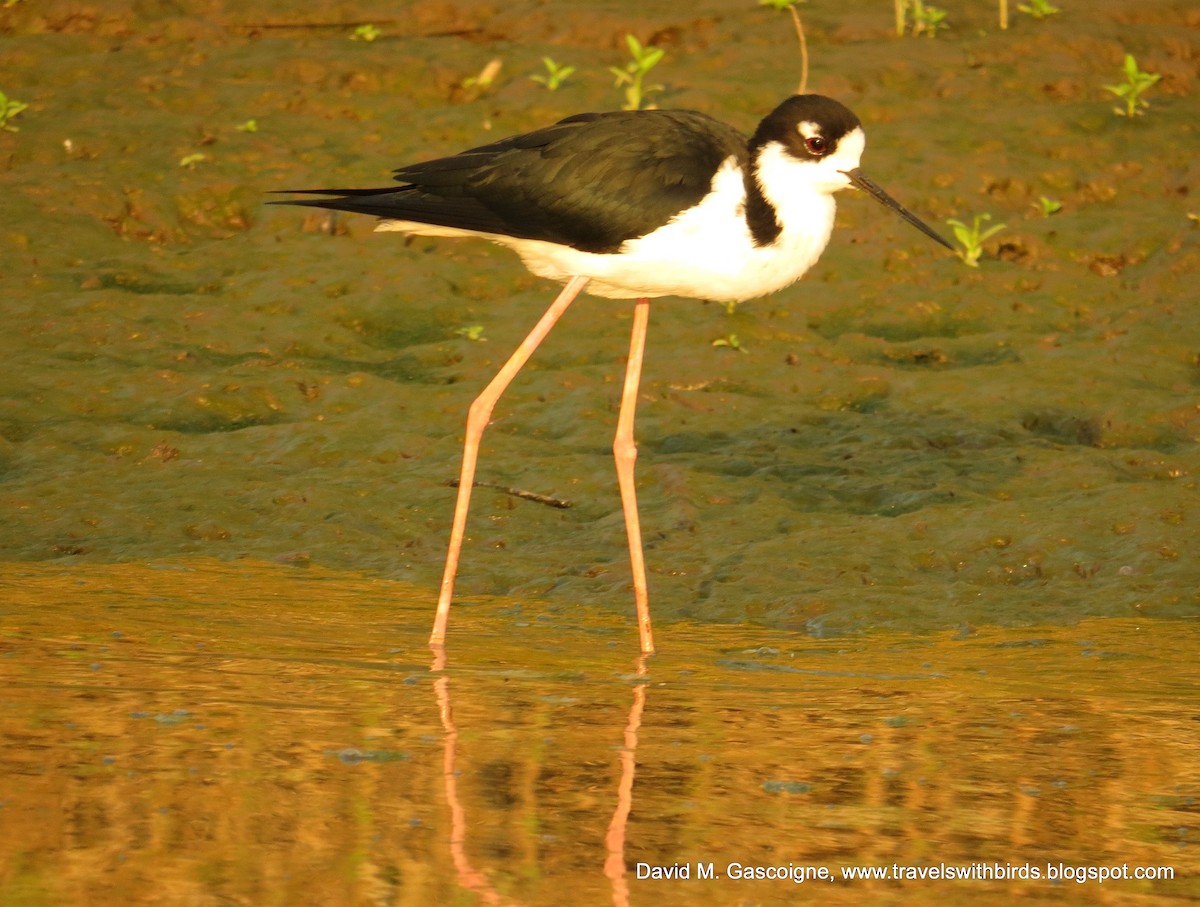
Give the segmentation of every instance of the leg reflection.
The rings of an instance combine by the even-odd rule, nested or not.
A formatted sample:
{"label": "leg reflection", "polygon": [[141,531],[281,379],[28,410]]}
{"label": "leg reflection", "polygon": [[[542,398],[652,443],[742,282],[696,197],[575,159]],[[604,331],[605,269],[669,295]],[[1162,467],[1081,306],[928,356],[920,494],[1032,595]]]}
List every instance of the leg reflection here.
{"label": "leg reflection", "polygon": [[607,853],[605,864],[605,874],[611,882],[613,907],[629,907],[629,890],[624,852],[628,818],[632,809],[632,797],[639,732],[646,700],[646,657],[637,658],[637,674],[639,678],[633,689],[633,700],[624,734],[624,740],[620,755],[621,773],[618,788],[618,801],[605,838]]}
{"label": "leg reflection", "polygon": [[[620,774],[616,806],[605,836],[606,856],[603,870],[611,885],[613,904],[617,907],[629,907],[629,890],[624,853],[628,821],[632,808],[637,744],[645,706],[647,677],[646,658],[642,655],[636,662],[637,679],[633,687],[633,700],[628,714],[620,756]],[[453,717],[449,677],[442,672],[433,685],[444,736],[443,753],[443,779],[445,798],[450,811],[450,851],[458,885],[479,895],[485,904],[498,905],[513,903],[498,892],[485,873],[475,868],[468,858],[466,845],[467,829],[466,813],[459,795],[456,756],[458,730]],[[435,652],[435,670],[444,671],[446,664],[444,652]]]}
{"label": "leg reflection", "polygon": [[485,875],[470,864],[465,848],[466,834],[465,812],[458,796],[456,766],[456,748],[458,732],[453,719],[449,689],[449,677],[444,675],[433,682],[440,716],[445,734],[443,764],[444,789],[451,816],[450,850],[458,881],[461,886],[476,893],[488,904],[502,904],[507,903],[493,887]]}

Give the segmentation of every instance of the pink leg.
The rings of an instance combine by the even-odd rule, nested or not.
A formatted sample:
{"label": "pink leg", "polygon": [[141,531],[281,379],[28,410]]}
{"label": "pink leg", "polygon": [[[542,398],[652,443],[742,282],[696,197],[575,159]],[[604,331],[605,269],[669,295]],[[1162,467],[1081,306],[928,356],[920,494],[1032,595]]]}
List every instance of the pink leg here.
{"label": "pink leg", "polygon": [[629,356],[613,448],[628,539],[641,650],[643,654],[651,654],[654,650],[648,595],[634,477],[634,467],[638,452],[634,439],[634,421],[649,314],[649,300],[643,297],[635,303]]}
{"label": "pink leg", "polygon": [[430,643],[431,647],[444,644],[454,582],[462,546],[481,437],[489,421],[494,406],[501,395],[588,281],[587,277],[573,277],[511,357],[470,407],[467,422],[462,463],[446,563]]}

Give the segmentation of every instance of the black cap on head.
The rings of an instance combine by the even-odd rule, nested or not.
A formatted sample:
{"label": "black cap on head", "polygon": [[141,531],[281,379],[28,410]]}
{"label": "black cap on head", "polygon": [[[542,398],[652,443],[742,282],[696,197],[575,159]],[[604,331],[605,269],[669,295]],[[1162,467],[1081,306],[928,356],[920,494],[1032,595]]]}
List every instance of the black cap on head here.
{"label": "black cap on head", "polygon": [[[755,149],[773,141],[779,142],[797,158],[811,157],[816,158],[832,152],[841,138],[862,125],[858,117],[840,102],[822,95],[807,94],[789,97],[762,120],[751,139],[750,148]],[[805,141],[814,134],[824,139],[826,148],[816,155],[807,149]],[[803,134],[797,129],[803,123],[812,124],[812,134]]]}

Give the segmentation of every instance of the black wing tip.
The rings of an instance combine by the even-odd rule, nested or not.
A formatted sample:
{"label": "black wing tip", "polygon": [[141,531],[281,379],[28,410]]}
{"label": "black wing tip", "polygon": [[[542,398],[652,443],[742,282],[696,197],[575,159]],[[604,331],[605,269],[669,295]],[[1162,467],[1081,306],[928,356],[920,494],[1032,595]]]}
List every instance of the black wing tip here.
{"label": "black wing tip", "polygon": [[291,198],[266,201],[270,205],[285,205],[314,207],[369,215],[387,219],[391,214],[386,205],[371,200],[376,197],[394,195],[408,188],[403,186],[391,186],[382,188],[354,189],[334,189],[330,188],[289,190],[268,190],[270,195],[306,195],[325,196],[316,198]]}
{"label": "black wing tip", "polygon": [[406,187],[400,184],[381,188],[334,188],[302,189],[268,190],[268,194],[316,195],[350,197],[379,195],[403,191]]}
{"label": "black wing tip", "polygon": [[[335,197],[329,198],[300,198],[270,199],[264,203],[268,205],[283,205],[298,206],[321,207],[333,207],[339,199]],[[270,194],[283,194],[293,190],[272,190]]]}

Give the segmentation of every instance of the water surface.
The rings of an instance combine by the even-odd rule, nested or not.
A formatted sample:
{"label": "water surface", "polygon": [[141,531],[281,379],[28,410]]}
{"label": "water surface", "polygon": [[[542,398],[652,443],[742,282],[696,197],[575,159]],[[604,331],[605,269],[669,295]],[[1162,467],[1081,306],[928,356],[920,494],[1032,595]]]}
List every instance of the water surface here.
{"label": "water surface", "polygon": [[[1196,625],[1170,621],[1093,620],[1074,626],[915,635],[881,632],[854,639],[816,640],[800,632],[679,622],[659,627],[661,654],[639,661],[633,624],[578,606],[536,607],[512,599],[465,605],[453,613],[446,670],[432,673],[425,642],[429,604],[404,585],[268,564],[181,563],[103,568],[7,567],[0,571],[3,613],[0,803],[4,902],[28,904],[229,903],[793,903],[795,882],[725,878],[728,865],[823,867],[839,878],[843,867],[1033,865],[1171,867],[1174,882],[924,881],[806,882],[822,902],[1002,903],[1014,897],[1131,904],[1195,899],[1200,769],[1196,729]],[[693,866],[691,881],[638,880],[636,864]],[[716,879],[695,878],[697,863],[714,863]]]}

